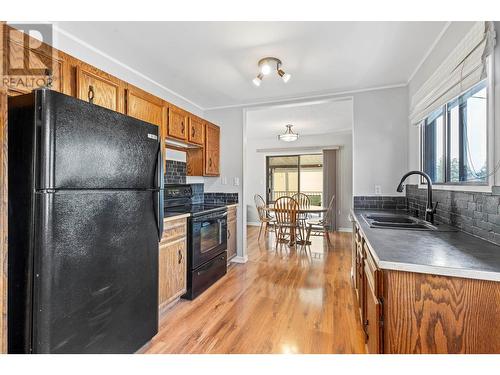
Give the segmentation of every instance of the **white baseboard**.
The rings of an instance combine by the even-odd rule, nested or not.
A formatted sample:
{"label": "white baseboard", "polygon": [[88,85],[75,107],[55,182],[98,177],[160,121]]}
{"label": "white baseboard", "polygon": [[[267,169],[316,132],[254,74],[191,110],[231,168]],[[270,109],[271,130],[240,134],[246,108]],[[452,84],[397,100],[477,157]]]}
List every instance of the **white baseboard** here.
{"label": "white baseboard", "polygon": [[259,226],[261,225],[260,222],[247,222],[247,226]]}
{"label": "white baseboard", "polygon": [[233,258],[229,261],[236,263],[246,263],[248,261],[248,257],[246,256],[237,256]]}
{"label": "white baseboard", "polygon": [[341,232],[352,232],[352,228],[348,227],[346,228],[338,228],[338,231]]}

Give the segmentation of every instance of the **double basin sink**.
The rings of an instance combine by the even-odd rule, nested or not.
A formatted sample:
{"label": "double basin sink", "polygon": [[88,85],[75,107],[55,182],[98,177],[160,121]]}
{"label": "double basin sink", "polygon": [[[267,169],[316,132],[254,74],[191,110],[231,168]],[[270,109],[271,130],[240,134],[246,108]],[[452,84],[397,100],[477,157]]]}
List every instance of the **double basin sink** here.
{"label": "double basin sink", "polygon": [[445,225],[434,225],[426,221],[413,217],[409,215],[392,213],[370,213],[362,215],[364,219],[371,228],[384,228],[395,229],[414,230],[443,231],[456,231],[456,229]]}

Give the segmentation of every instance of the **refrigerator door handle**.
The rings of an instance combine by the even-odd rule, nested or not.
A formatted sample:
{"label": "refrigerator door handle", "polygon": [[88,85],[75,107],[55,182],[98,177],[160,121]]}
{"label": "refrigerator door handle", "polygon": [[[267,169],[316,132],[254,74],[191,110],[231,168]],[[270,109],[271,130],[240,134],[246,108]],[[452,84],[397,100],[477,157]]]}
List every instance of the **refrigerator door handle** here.
{"label": "refrigerator door handle", "polygon": [[157,155],[156,168],[155,176],[156,182],[156,191],[154,195],[155,205],[155,214],[157,222],[158,232],[159,241],[161,241],[163,233],[164,209],[164,202],[163,191],[164,187],[163,180],[163,159],[161,150],[162,146],[161,142],[160,142]]}

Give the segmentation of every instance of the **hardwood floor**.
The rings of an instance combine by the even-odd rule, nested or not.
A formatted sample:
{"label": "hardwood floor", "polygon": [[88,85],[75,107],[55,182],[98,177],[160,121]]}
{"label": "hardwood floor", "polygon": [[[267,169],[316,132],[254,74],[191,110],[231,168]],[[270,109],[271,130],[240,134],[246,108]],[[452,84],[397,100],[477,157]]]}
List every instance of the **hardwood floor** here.
{"label": "hardwood floor", "polygon": [[314,238],[310,254],[285,247],[275,252],[271,238],[257,242],[258,228],[248,226],[248,263],[231,265],[227,275],[194,301],[182,300],[166,313],[161,321],[159,334],[154,338],[146,353],[365,353],[362,328],[355,316],[356,304],[350,281],[350,255],[351,237],[349,233],[336,233],[331,236],[332,244],[329,249],[321,237]]}

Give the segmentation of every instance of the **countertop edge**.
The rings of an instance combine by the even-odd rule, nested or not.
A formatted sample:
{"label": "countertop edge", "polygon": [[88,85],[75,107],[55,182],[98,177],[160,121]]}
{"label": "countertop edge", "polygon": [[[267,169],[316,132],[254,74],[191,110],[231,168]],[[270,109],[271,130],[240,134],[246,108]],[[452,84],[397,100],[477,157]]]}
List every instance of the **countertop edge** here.
{"label": "countertop edge", "polygon": [[175,215],[167,217],[164,218],[164,222],[166,222],[180,219],[185,218],[187,218],[191,216],[189,213],[180,213]]}
{"label": "countertop edge", "polygon": [[359,229],[371,250],[371,254],[378,267],[382,270],[408,272],[454,277],[500,282],[500,273],[468,269],[463,269],[439,266],[441,267],[412,264],[401,262],[395,262],[381,261],[379,258],[375,248],[371,244],[368,237],[363,230],[362,226],[359,222],[354,209],[350,210],[351,221],[358,223]]}

